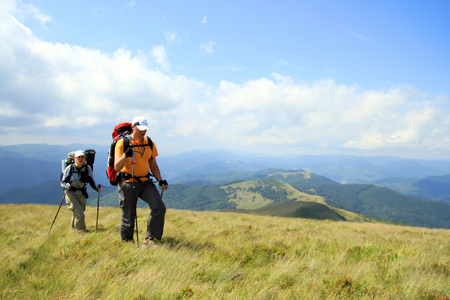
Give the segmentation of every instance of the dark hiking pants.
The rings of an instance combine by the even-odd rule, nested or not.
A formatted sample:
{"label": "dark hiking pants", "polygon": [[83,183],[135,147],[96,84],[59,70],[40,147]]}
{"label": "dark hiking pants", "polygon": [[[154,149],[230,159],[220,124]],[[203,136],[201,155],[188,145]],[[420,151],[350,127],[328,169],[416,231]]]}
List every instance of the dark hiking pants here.
{"label": "dark hiking pants", "polygon": [[151,210],[147,224],[146,238],[152,237],[159,240],[162,238],[163,233],[166,209],[165,205],[158,190],[151,180],[149,180],[142,182],[118,182],[119,199],[119,203],[122,210],[122,217],[120,225],[120,229],[121,239],[125,241],[133,240],[133,236],[136,214],[136,209],[138,198],[140,198],[148,204]]}

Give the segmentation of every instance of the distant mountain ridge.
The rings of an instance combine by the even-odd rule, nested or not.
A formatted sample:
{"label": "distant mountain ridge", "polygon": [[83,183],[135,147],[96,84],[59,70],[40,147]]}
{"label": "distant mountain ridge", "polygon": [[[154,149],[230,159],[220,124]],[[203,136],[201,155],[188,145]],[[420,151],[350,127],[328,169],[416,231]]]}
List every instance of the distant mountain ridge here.
{"label": "distant mountain ridge", "polygon": [[50,161],[46,161],[28,158],[18,157],[11,157],[0,156],[0,191],[10,189],[28,187],[36,185],[54,179],[58,180],[61,172],[61,163]]}
{"label": "distant mountain ridge", "polygon": [[389,188],[408,196],[416,197],[430,200],[441,201],[445,202],[450,205],[450,175],[442,175],[440,176],[430,176],[423,178],[419,179],[397,178],[389,178],[375,181],[373,184]]}
{"label": "distant mountain ridge", "polygon": [[426,200],[415,197],[406,196],[390,189],[382,187],[366,184],[339,184],[317,175],[306,172],[294,172],[282,172],[269,175],[271,177],[276,177],[300,191],[313,195],[318,195],[330,200],[333,203],[337,203],[344,209],[371,217],[387,221],[393,221],[416,226],[431,227],[450,228],[450,205],[443,202]]}
{"label": "distant mountain ridge", "polygon": [[0,147],[0,191],[20,187],[28,187],[52,180],[59,180],[62,169],[62,160],[66,159],[68,154],[72,151],[78,150],[95,149],[96,153],[94,168],[94,176],[98,184],[106,185],[108,182],[105,173],[105,168],[108,153],[108,149],[104,149],[97,145],[88,145],[76,144],[65,146],[41,144],[24,144],[22,145],[6,146]]}
{"label": "distant mountain ridge", "polygon": [[[264,179],[234,181],[224,185],[211,185],[199,186],[183,184],[170,184],[170,188],[164,193],[164,201],[168,208],[192,210],[234,210],[255,214],[274,215],[288,217],[296,217],[370,222],[374,219],[411,225],[434,228],[450,228],[450,206],[444,202],[432,201],[406,196],[386,188],[365,184],[342,185],[308,172],[289,171],[285,172],[277,171],[265,175]],[[62,195],[62,190],[56,180],[35,187],[4,191],[0,191],[0,203],[43,203],[58,204]],[[104,186],[100,202],[102,206],[118,206],[118,194],[116,188]],[[88,205],[96,205],[96,192],[89,189]],[[139,201],[139,207],[148,207],[143,201]]]}
{"label": "distant mountain ridge", "polygon": [[[339,183],[370,183],[387,178],[407,178],[417,180],[431,176],[440,176],[450,174],[450,161],[409,159],[394,157],[371,157],[336,155],[308,155],[268,156],[247,154],[218,150],[197,150],[175,155],[166,156],[162,149],[157,159],[164,176],[172,182],[188,182],[195,178],[199,180],[201,176],[208,176],[225,172],[241,172],[256,171],[266,169],[301,170],[321,175]],[[19,158],[25,158],[53,162],[59,165],[69,152],[80,149],[95,149],[97,153],[94,174],[97,180],[107,183],[105,172],[107,158],[110,145],[76,144],[62,146],[42,144],[21,144],[23,145],[0,146],[0,157],[5,161],[12,157]],[[11,170],[19,175],[25,170],[21,168]],[[10,188],[10,186],[0,186],[0,190]],[[0,170],[0,180],[3,174],[4,170]],[[45,180],[53,180],[54,176]]]}
{"label": "distant mountain ridge", "polygon": [[[325,202],[308,206],[318,210],[322,204],[333,210],[339,209],[386,221],[403,223],[416,226],[450,228],[450,216],[449,205],[443,202],[420,199],[421,193],[448,201],[448,183],[450,179],[446,174],[425,177],[421,180],[410,178],[397,178],[390,182],[398,188],[409,189],[410,194],[401,194],[389,188],[368,184],[343,184],[322,174],[317,174],[306,169],[329,160],[331,156],[322,157],[301,156],[293,157],[289,169],[278,168],[277,161],[283,160],[287,165],[287,158],[270,159],[259,157],[248,157],[221,151],[195,151],[171,157],[158,157],[158,162],[163,174],[169,174],[169,190],[163,194],[167,207],[192,210],[207,210],[240,209],[239,205],[260,199],[264,205],[245,207],[250,211],[270,211],[270,206],[276,205],[281,207],[285,205],[283,214],[292,215],[291,210],[297,210],[291,203],[305,201],[300,199],[289,200],[289,191],[293,189],[313,197],[322,197]],[[58,203],[63,194],[58,182],[61,169],[61,161],[71,150],[94,148],[97,152],[94,173],[97,182],[105,186],[102,193],[101,205],[118,206],[117,190],[106,182],[105,174],[107,151],[106,147],[95,145],[71,145],[67,146],[31,145],[18,145],[16,146],[0,147],[0,183],[0,203]],[[446,163],[437,168],[438,161],[407,160],[394,158],[373,158],[370,169],[361,161],[370,162],[372,158],[344,157],[348,164],[340,168],[348,179],[351,173],[344,173],[349,169],[368,174],[382,174],[389,169],[387,162],[392,162],[395,167],[406,163],[405,172],[411,175],[413,166],[419,164],[423,174],[446,170]],[[251,181],[259,181],[259,185],[254,185],[244,198],[241,194],[242,201],[233,201],[230,188],[243,188]],[[307,158],[313,160],[302,169],[298,163]],[[96,203],[96,193],[91,190],[89,204]],[[333,163],[339,165],[343,156]],[[389,183],[386,178],[378,180],[382,182]],[[281,188],[280,182],[287,184]],[[396,174],[403,174],[400,169]],[[301,215],[302,211],[294,214]]]}
{"label": "distant mountain ridge", "polygon": [[329,204],[326,199],[320,196],[307,194],[296,189],[287,183],[269,176],[268,178],[255,180],[235,182],[221,187],[227,194],[231,202],[236,203],[235,211],[254,214],[287,217],[298,217],[322,220],[349,221],[358,221],[371,222],[375,220],[349,211],[347,211],[337,208]]}
{"label": "distant mountain ridge", "polygon": [[450,204],[450,175],[444,175],[440,176],[430,176],[422,179],[413,184],[416,189],[412,194],[418,197],[424,197],[427,199],[431,199],[445,202]]}

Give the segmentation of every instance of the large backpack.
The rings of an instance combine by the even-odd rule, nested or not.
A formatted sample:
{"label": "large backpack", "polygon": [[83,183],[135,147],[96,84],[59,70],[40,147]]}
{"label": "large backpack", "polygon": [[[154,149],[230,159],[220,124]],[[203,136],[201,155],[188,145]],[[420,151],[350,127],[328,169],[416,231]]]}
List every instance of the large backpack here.
{"label": "large backpack", "polygon": [[[132,124],[128,122],[122,122],[117,124],[114,128],[112,133],[112,137],[113,141],[111,142],[108,159],[106,173],[108,178],[111,185],[117,186],[119,180],[117,172],[114,167],[115,153],[115,148],[118,141],[122,138],[124,138],[124,150],[125,152],[130,145],[128,136],[132,131]],[[150,138],[146,137],[151,150],[153,148],[153,144]]]}
{"label": "large backpack", "polygon": [[87,163],[91,168],[93,172],[94,167],[95,157],[96,151],[93,149],[86,149],[85,152],[85,158]]}

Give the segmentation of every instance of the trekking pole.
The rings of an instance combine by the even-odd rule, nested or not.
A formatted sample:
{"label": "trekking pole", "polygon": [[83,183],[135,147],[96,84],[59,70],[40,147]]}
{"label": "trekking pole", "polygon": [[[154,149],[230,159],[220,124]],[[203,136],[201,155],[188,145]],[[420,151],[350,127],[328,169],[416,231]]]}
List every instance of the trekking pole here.
{"label": "trekking pole", "polygon": [[66,196],[67,190],[65,190],[64,195],[62,199],[56,214],[54,218],[50,228],[49,231],[49,235],[54,224],[58,214],[60,210]]}
{"label": "trekking pole", "polygon": [[133,157],[131,162],[132,166],[132,173],[133,191],[133,195],[135,200],[136,198],[135,214],[136,232],[137,247],[139,248],[139,243],[138,230],[138,226],[137,209],[137,202],[135,190],[134,172],[134,148],[133,151]]}
{"label": "trekking pole", "polygon": [[136,219],[135,217],[136,223],[136,234],[137,244],[137,248],[139,248],[139,244],[138,229],[138,224],[137,211],[137,207],[136,210]]}
{"label": "trekking pole", "polygon": [[97,207],[97,211],[96,226],[96,232],[98,229],[98,223],[99,209],[99,205],[100,191],[98,191],[98,198]]}

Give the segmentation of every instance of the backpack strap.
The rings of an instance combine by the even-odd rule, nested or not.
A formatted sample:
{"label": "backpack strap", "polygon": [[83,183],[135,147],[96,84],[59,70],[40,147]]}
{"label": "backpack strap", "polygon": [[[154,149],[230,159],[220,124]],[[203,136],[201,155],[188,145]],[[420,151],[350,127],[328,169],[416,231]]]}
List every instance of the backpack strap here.
{"label": "backpack strap", "polygon": [[[124,153],[131,145],[131,147],[135,147],[136,146],[132,144],[130,145],[129,137],[128,139],[126,136],[121,137],[124,139]],[[153,150],[153,143],[150,137],[146,136],[147,142],[147,144],[139,145],[139,147],[142,147],[149,146],[151,151]],[[151,155],[151,158],[153,158],[153,155]]]}
{"label": "backpack strap", "polygon": [[[141,178],[149,178],[154,175],[149,172],[147,175],[138,177],[136,176],[133,177],[132,174],[127,173],[123,172],[118,172],[116,176],[116,181],[119,182],[131,179],[133,178],[139,182],[142,182]],[[128,148],[129,146],[134,147],[133,143],[130,146],[130,141],[128,140],[130,139],[125,136],[123,136],[124,142],[124,153]],[[151,151],[153,150],[153,143],[150,137],[146,136],[147,142],[147,144],[141,145],[138,146],[149,146]],[[151,158],[153,158],[153,155],[151,155]]]}
{"label": "backpack strap", "polygon": [[[75,172],[79,174],[84,173],[84,175],[81,175],[79,179],[85,183],[85,185],[88,181],[89,170],[86,168],[88,168],[88,164],[84,164],[79,170],[79,172]],[[72,177],[72,176],[74,172],[75,164],[72,164],[71,167],[69,175],[69,178]]]}
{"label": "backpack strap", "polygon": [[149,172],[147,175],[143,176],[138,176],[140,177],[135,176],[133,177],[132,174],[127,173],[123,172],[118,172],[116,178],[117,182],[119,182],[127,180],[134,178],[134,179],[140,183],[142,182],[141,178],[151,178],[149,177],[153,175]]}
{"label": "backpack strap", "polygon": [[[153,151],[153,142],[152,141],[150,137],[146,136],[148,145],[149,146],[151,151]],[[151,158],[153,158],[153,152],[152,153]]]}

